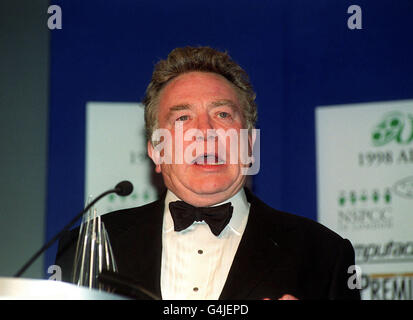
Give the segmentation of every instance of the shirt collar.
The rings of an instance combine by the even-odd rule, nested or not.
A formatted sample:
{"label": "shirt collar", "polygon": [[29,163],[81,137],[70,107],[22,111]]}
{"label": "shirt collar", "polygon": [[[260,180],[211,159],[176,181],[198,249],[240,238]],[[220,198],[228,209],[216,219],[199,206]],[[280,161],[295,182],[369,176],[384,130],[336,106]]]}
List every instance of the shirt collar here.
{"label": "shirt collar", "polygon": [[[246,226],[250,208],[250,204],[247,200],[245,192],[242,187],[239,192],[229,199],[223,202],[219,203],[213,206],[216,206],[230,202],[234,208],[232,216],[228,226],[235,234],[241,236]],[[164,234],[174,230],[173,221],[169,209],[169,203],[174,201],[178,201],[180,200],[172,191],[168,190],[165,199],[164,219],[163,230]]]}

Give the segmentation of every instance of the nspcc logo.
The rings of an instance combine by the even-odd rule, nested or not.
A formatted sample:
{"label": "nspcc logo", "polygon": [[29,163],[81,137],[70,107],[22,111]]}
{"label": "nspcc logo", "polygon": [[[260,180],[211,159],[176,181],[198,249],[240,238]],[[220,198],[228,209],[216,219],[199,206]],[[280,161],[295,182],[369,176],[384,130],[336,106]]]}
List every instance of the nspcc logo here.
{"label": "nspcc logo", "polygon": [[398,144],[403,145],[410,144],[413,140],[413,114],[405,114],[401,112],[392,112],[385,115],[382,119],[372,130],[371,139],[374,146],[382,146],[394,141]]}

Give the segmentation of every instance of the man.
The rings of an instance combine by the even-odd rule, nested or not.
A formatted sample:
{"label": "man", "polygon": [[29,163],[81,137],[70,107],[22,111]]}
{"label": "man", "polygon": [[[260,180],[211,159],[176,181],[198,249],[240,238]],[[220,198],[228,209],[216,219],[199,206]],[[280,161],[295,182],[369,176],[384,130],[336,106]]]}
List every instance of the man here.
{"label": "man", "polygon": [[[111,213],[102,217],[108,231],[119,273],[133,279],[146,289],[165,299],[290,299],[359,299],[359,291],[349,289],[347,269],[354,264],[354,250],[349,242],[316,222],[272,209],[255,197],[245,186],[247,169],[253,164],[243,161],[242,152],[252,153],[254,141],[252,133],[257,117],[254,92],[245,72],[226,54],[207,47],[174,49],[166,60],[160,61],[156,66],[144,100],[148,154],[155,163],[155,171],[162,174],[167,191],[159,200],[144,206]],[[66,266],[73,256],[74,240],[66,240],[61,243],[56,264],[61,265],[64,278],[70,273]],[[242,132],[248,128],[247,147],[242,148]],[[231,140],[235,135],[239,140]],[[237,156],[234,162],[234,149]]]}

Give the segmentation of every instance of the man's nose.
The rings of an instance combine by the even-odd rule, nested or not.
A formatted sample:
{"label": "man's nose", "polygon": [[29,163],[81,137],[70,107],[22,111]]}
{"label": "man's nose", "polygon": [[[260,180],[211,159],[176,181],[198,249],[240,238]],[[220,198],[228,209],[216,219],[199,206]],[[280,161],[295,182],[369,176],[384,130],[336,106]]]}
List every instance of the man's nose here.
{"label": "man's nose", "polygon": [[[198,118],[198,128],[196,128],[200,131],[198,136],[197,139],[205,139],[215,137],[214,130],[215,129],[213,125],[212,120],[208,115],[203,115]],[[202,137],[200,136],[202,133]]]}

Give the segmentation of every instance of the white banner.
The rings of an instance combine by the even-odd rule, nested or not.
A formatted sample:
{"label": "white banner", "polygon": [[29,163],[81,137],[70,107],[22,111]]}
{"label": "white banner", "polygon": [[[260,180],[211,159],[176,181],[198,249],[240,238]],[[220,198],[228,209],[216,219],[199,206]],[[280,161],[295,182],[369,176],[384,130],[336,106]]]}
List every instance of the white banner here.
{"label": "white banner", "polygon": [[324,106],[316,108],[316,126],[318,197],[318,220],[352,242],[356,252],[356,264],[360,266],[362,271],[362,298],[376,300],[413,300],[413,100],[330,106]]}
{"label": "white banner", "polygon": [[158,196],[157,191],[153,183],[154,170],[150,160],[147,156],[147,150],[144,127],[144,107],[137,103],[119,103],[91,102],[87,104],[86,145],[85,201],[90,196],[95,197],[104,191],[113,188],[119,181],[128,180],[134,184],[134,192],[126,197],[120,197],[114,194],[107,196],[96,204],[98,214],[103,214],[112,211],[125,208],[139,206],[156,200]]}

